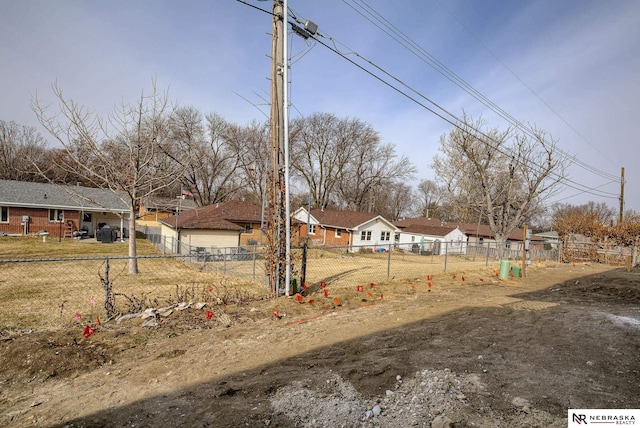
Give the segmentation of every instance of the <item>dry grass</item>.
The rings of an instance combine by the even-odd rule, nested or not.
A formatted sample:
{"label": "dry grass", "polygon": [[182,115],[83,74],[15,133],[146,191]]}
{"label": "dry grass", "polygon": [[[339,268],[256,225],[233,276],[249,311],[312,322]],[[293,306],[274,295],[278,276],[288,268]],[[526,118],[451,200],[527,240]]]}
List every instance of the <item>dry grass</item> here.
{"label": "dry grass", "polygon": [[[0,259],[18,259],[51,258],[87,257],[96,256],[128,256],[128,242],[117,242],[106,244],[99,242],[94,239],[79,240],[66,238],[59,241],[55,238],[48,238],[46,242],[43,242],[42,238],[32,237],[0,237]],[[142,239],[137,239],[136,243],[138,255],[154,255],[159,253],[148,241]]]}
{"label": "dry grass", "polygon": [[[0,259],[57,259],[87,257],[96,259],[86,260],[22,262],[0,263],[0,301],[3,309],[0,313],[0,330],[40,327],[55,328],[79,322],[86,323],[95,322],[96,316],[105,319],[105,258],[109,257],[109,282],[115,295],[115,311],[124,313],[138,311],[148,307],[162,307],[184,301],[225,302],[232,298],[247,300],[262,297],[264,289],[248,281],[240,281],[213,271],[203,271],[196,265],[173,258],[142,258],[138,259],[139,275],[128,274],[128,259],[112,259],[112,257],[127,256],[128,248],[126,243],[103,244],[95,241],[64,240],[44,243],[39,239],[4,237],[0,249]],[[138,255],[159,255],[156,249],[146,241],[138,239]]]}
{"label": "dry grass", "polygon": [[[103,244],[92,240],[70,240],[42,242],[39,238],[0,238],[0,259],[27,259],[96,258],[92,260],[53,261],[0,263],[0,299],[3,309],[0,313],[0,330],[39,327],[58,327],[74,323],[95,322],[95,316],[105,318],[105,257],[109,257],[109,283],[115,296],[115,311],[122,313],[138,312],[148,307],[161,307],[185,301],[198,302],[213,302],[246,301],[262,298],[267,294],[264,260],[260,258],[238,261],[197,262],[195,258],[185,259],[159,257],[159,252],[144,239],[137,240],[138,256],[158,256],[138,259],[139,275],[130,275],[127,268],[128,260],[116,258],[127,256],[128,243]],[[424,256],[402,252],[380,253],[352,252],[313,248],[308,253],[306,282],[309,287],[309,294],[321,294],[320,283],[324,281],[333,293],[359,298],[355,287],[372,283],[399,284],[404,291],[408,282],[424,280],[429,275],[486,269],[485,260],[472,261],[459,256]],[[292,279],[300,276],[300,254],[294,254]]]}

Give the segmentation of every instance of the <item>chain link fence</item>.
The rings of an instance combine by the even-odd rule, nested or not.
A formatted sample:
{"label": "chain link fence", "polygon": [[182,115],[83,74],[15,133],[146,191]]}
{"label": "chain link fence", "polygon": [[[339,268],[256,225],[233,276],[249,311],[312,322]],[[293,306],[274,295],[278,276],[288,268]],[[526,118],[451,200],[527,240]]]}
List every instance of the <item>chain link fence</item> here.
{"label": "chain link fence", "polygon": [[562,262],[587,262],[600,263],[619,266],[626,266],[631,267],[638,265],[638,249],[637,245],[629,246],[622,246],[612,243],[569,242],[565,242],[562,246],[561,259]]}
{"label": "chain link fence", "polygon": [[[258,246],[228,248],[185,247],[181,255],[136,256],[139,273],[129,274],[130,258],[126,256],[0,260],[0,331],[30,328],[53,328],[72,323],[96,323],[119,314],[138,313],[149,307],[159,308],[185,302],[224,303],[269,298],[268,281],[265,266],[265,248]],[[305,283],[310,293],[318,290],[321,282],[338,285],[353,285],[413,279],[441,272],[454,272],[497,265],[494,254],[496,248],[489,245],[461,248],[453,243],[442,242],[437,249],[424,250],[414,245],[399,246],[395,245],[356,247],[311,247],[305,252],[304,247],[291,248],[291,292],[298,291]],[[559,254],[556,249],[532,254],[532,260],[559,260]],[[285,284],[278,292],[283,293]]]}

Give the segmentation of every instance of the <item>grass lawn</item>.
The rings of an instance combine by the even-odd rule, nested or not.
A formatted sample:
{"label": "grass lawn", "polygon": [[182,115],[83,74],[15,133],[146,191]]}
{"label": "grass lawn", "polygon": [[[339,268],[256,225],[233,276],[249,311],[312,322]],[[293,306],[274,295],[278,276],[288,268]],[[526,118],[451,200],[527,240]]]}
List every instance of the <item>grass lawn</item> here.
{"label": "grass lawn", "polygon": [[[106,257],[128,256],[128,242],[119,242],[104,244],[91,239],[81,240],[64,239],[60,241],[28,237],[1,237],[0,242],[0,260],[13,260],[0,265],[0,331],[24,328],[56,328],[78,322],[86,323],[95,321],[95,317],[105,318],[105,299]],[[128,259],[109,259],[109,283],[114,294],[116,312],[124,313],[141,310],[147,307],[159,307],[182,301],[217,301],[239,296],[243,298],[258,297],[265,293],[263,288],[249,281],[238,281],[214,271],[203,271],[199,265],[176,258],[140,258],[138,262],[139,273],[135,275],[128,274]],[[137,256],[157,256],[161,255],[154,246],[144,239],[137,239]],[[51,260],[51,259],[84,258],[95,258],[95,260]],[[50,261],[23,261],[47,259]]]}
{"label": "grass lawn", "polygon": [[[58,242],[58,238],[47,238],[45,243],[40,237],[0,237],[0,259],[19,259],[52,258],[90,257],[107,256],[128,256],[128,242],[102,243],[93,239],[79,240],[66,238]],[[154,246],[144,239],[136,239],[137,255],[155,255],[160,254]]]}

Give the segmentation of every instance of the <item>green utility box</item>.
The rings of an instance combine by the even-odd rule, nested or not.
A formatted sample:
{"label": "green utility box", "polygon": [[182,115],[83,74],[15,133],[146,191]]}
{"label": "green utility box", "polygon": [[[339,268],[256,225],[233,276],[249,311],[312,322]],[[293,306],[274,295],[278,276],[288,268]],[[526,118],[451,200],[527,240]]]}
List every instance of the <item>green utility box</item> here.
{"label": "green utility box", "polygon": [[521,266],[518,266],[516,265],[512,267],[511,270],[515,277],[522,277],[522,273]]}
{"label": "green utility box", "polygon": [[501,260],[500,264],[499,277],[502,279],[508,279],[509,275],[510,268],[511,268],[509,260]]}

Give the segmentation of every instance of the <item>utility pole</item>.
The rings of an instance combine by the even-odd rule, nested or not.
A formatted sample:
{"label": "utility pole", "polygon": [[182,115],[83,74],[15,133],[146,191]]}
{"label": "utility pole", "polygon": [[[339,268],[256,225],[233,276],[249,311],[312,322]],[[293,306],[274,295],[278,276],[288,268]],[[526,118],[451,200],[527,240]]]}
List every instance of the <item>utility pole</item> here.
{"label": "utility pole", "polygon": [[286,259],[287,251],[287,216],[285,206],[287,189],[285,177],[285,131],[286,125],[284,112],[286,105],[285,93],[287,64],[285,53],[286,45],[286,24],[285,20],[286,6],[283,0],[273,0],[273,18],[271,68],[271,100],[270,123],[271,160],[272,166],[269,178],[270,195],[269,200],[269,222],[267,238],[268,250],[267,262],[270,292],[279,294],[282,283],[286,283],[287,269]]}
{"label": "utility pole", "polygon": [[619,220],[618,224],[621,224],[623,221],[624,201],[624,182],[625,184],[624,175],[624,167],[622,167],[621,170],[621,181],[620,202]]}
{"label": "utility pole", "polygon": [[[281,285],[285,284],[285,294],[289,296],[291,276],[291,228],[289,190],[289,154],[288,113],[289,109],[288,94],[288,49],[287,32],[288,18],[287,14],[288,6],[288,0],[273,0],[273,19],[271,69],[271,113],[270,117],[271,155],[272,166],[269,181],[270,194],[269,199],[269,214],[270,222],[268,227],[267,240],[268,251],[267,262],[270,292],[279,295]],[[295,33],[306,40],[317,33],[317,25],[308,19],[301,28],[292,23],[292,27]]]}

